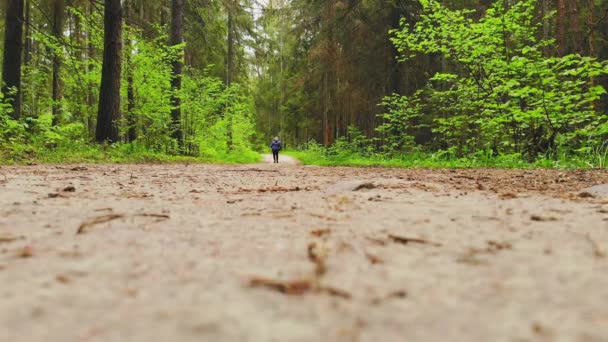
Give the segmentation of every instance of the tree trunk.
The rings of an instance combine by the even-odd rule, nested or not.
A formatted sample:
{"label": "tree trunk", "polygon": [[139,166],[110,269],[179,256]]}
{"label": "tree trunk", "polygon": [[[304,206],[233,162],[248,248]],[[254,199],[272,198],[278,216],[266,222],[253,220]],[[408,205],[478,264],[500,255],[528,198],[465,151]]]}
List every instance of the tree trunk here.
{"label": "tree trunk", "polygon": [[[132,46],[130,36],[125,41],[127,77],[127,126],[128,124],[127,133],[127,141],[131,142],[135,141],[137,137],[136,120],[134,111],[135,107],[134,75],[132,60]],[[128,23],[132,18],[132,0],[129,0],[124,2],[125,10],[125,19]]]}
{"label": "tree trunk", "polygon": [[26,23],[25,32],[25,42],[24,61],[24,65],[29,66],[32,60],[32,50],[31,25],[32,25],[31,20],[31,7],[30,0],[25,0],[24,5],[25,3],[25,25]]}
{"label": "tree trunk", "polygon": [[119,140],[118,127],[118,121],[120,118],[120,95],[121,73],[122,57],[121,59],[122,41],[122,13],[121,0],[106,0],[104,11],[104,45],[102,71],[102,76],[100,89],[96,133],[96,140],[101,143],[108,142],[116,142]]}
{"label": "tree trunk", "polygon": [[[95,91],[92,82],[88,82],[87,89],[86,99],[87,107],[87,130],[91,139],[94,135],[94,120],[93,109],[95,105]],[[93,61],[96,55],[96,50],[94,45],[92,41],[93,28],[89,22],[87,22],[87,58],[88,64],[87,71],[88,75],[94,71],[94,66]],[[94,13],[94,8],[93,3],[88,3],[88,14],[91,18]]]}
{"label": "tree trunk", "polygon": [[[61,57],[56,48],[53,52],[52,67],[52,105],[53,125],[57,125],[59,123],[59,119],[61,106],[61,88],[60,79]],[[63,19],[65,7],[64,0],[54,0],[53,7],[53,12],[52,33],[55,39],[59,41],[63,38]]]}
{"label": "tree trunk", "polygon": [[[25,69],[22,76],[25,78],[25,86],[21,88],[20,96],[20,100],[22,104],[28,100],[27,93],[32,89],[27,89],[29,77],[28,77],[31,71],[32,57],[32,50],[33,50],[31,26],[32,26],[31,5],[30,0],[24,0],[25,12],[25,37],[23,57],[23,63],[26,68]],[[35,116],[32,106],[31,106],[28,115]],[[33,97],[33,93],[29,95]]]}
{"label": "tree trunk", "polygon": [[[10,101],[13,109],[12,116],[15,119],[19,119],[21,115],[21,73],[23,44],[24,0],[7,0],[5,28],[4,54],[3,63],[3,71],[2,73],[4,85],[2,91],[5,95],[5,99]],[[11,92],[14,87],[17,93]]]}
{"label": "tree trunk", "polygon": [[233,81],[234,73],[234,60],[235,56],[234,39],[234,25],[233,21],[232,8],[228,8],[228,25],[227,23],[228,28],[227,45],[226,74],[226,85],[230,86]]}
{"label": "tree trunk", "polygon": [[587,36],[588,42],[588,55],[592,57],[596,57],[595,44],[595,37],[594,33],[595,29],[594,16],[595,6],[593,0],[587,0],[587,16],[588,38]]}
{"label": "tree trunk", "polygon": [[569,15],[570,21],[569,25],[571,28],[570,35],[572,40],[572,44],[573,52],[578,53],[582,53],[582,49],[581,42],[583,40],[579,17],[579,13],[577,3],[578,0],[570,0],[568,6],[569,4]]}
{"label": "tree trunk", "polygon": [[[390,69],[390,74],[391,92],[397,94],[401,94],[401,64],[398,60],[400,54],[395,45],[391,41],[387,39],[389,45],[390,53],[390,61],[388,61]],[[391,24],[390,28],[396,30],[400,28],[400,23],[402,12],[400,8],[398,2],[391,11],[391,19],[390,17]]]}
{"label": "tree trunk", "polygon": [[[549,4],[549,0],[542,0],[542,39],[546,41],[550,39],[550,26],[551,24],[549,15],[551,12]],[[545,46],[543,49],[543,53],[544,57],[549,57],[550,53],[549,48],[549,46]]]}
{"label": "tree trunk", "polygon": [[[171,97],[172,110],[171,114],[173,127],[173,137],[177,140],[180,147],[182,146],[183,134],[181,126],[181,101],[179,92],[180,92],[182,83],[183,61],[183,49],[177,59],[172,62],[172,79],[171,83],[172,91],[172,99]],[[172,0],[171,24],[170,33],[170,41],[168,45],[175,46],[183,43],[183,20],[184,0]]]}
{"label": "tree trunk", "polygon": [[566,26],[566,0],[557,0],[557,20],[556,24],[557,32],[557,38],[558,56],[564,56],[566,51],[566,30],[565,32]]}

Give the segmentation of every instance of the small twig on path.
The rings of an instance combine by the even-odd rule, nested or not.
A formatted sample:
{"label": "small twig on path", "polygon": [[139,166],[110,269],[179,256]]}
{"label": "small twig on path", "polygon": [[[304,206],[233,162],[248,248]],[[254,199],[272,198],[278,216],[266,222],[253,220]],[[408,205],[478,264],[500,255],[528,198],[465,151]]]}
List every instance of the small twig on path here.
{"label": "small twig on path", "polygon": [[324,294],[345,299],[351,299],[352,295],[347,291],[330,286],[321,285],[321,280],[327,271],[326,263],[329,253],[329,249],[321,243],[313,242],[308,245],[307,252],[309,260],[315,264],[315,272],[310,276],[305,278],[288,281],[278,280],[260,277],[254,277],[250,279],[249,286],[255,288],[265,288],[277,291],[287,295],[303,295],[309,293],[320,294]]}
{"label": "small twig on path", "polygon": [[[115,220],[128,217],[127,215],[121,214],[109,214],[105,215],[99,216],[84,222],[80,225],[78,229],[76,235],[85,233],[87,229],[95,225],[106,223]],[[141,213],[131,215],[131,217],[148,217],[162,219],[170,219],[170,216],[166,214]]]}
{"label": "small twig on path", "polygon": [[142,213],[140,214],[136,214],[133,216],[144,217],[148,217],[164,219],[170,219],[170,216],[165,214],[160,214],[146,213]]}
{"label": "small twig on path", "polygon": [[269,173],[278,173],[281,171],[275,170],[271,170],[253,169],[231,169],[227,170],[224,170],[224,172],[252,172]]}
{"label": "small twig on path", "polygon": [[309,260],[315,264],[315,274],[318,278],[322,276],[327,272],[326,261],[328,255],[328,251],[324,246],[314,242],[309,244],[307,249],[308,255]]}
{"label": "small twig on path", "polygon": [[99,216],[84,222],[80,225],[76,233],[77,234],[83,234],[87,229],[88,228],[93,226],[96,225],[109,222],[118,219],[123,218],[126,216],[122,214],[109,214],[107,215]]}
{"label": "small twig on path", "polygon": [[253,277],[249,283],[250,287],[262,287],[274,290],[287,295],[301,295],[307,293],[313,289],[313,285],[310,280],[306,280],[284,281],[258,277]]}
{"label": "small twig on path", "polygon": [[418,244],[426,244],[438,247],[442,247],[442,244],[423,239],[419,238],[412,238],[399,236],[391,234],[389,234],[388,237],[395,242],[403,244],[415,243]]}
{"label": "small twig on path", "polygon": [[402,290],[398,290],[390,293],[382,297],[378,297],[371,300],[371,304],[376,305],[382,304],[385,301],[392,299],[400,299],[407,298],[408,295],[406,291]]}
{"label": "small twig on path", "polygon": [[318,288],[318,292],[323,293],[325,293],[335,297],[339,297],[345,299],[351,299],[353,295],[343,290],[328,286],[322,286]]}
{"label": "small twig on path", "polygon": [[270,193],[279,192],[284,193],[289,192],[310,191],[312,191],[310,189],[306,188],[302,188],[296,186],[296,187],[292,188],[278,187],[265,188],[255,189],[239,189],[237,193]]}

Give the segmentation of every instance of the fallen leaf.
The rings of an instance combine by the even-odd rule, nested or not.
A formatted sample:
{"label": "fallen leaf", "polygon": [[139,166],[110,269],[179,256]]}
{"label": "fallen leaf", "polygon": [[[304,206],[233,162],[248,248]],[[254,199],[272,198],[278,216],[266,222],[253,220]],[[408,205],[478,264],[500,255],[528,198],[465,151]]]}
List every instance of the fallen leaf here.
{"label": "fallen leaf", "polygon": [[407,292],[404,290],[400,290],[393,292],[388,295],[387,298],[406,298],[407,296]]}
{"label": "fallen leaf", "polygon": [[16,257],[21,258],[29,258],[33,257],[33,248],[30,246],[26,246],[17,250]]}
{"label": "fallen leaf", "polygon": [[331,230],[329,229],[318,229],[310,232],[311,235],[317,237],[322,237],[331,234]]}
{"label": "fallen leaf", "polygon": [[60,274],[55,277],[56,281],[63,284],[67,284],[71,282],[71,280],[68,276],[61,274]]}
{"label": "fallen leaf", "polygon": [[0,236],[0,243],[8,243],[24,239],[24,237],[23,236],[19,236],[3,235],[4,236]]}
{"label": "fallen leaf", "polygon": [[374,255],[369,253],[365,253],[366,258],[367,258],[370,263],[375,265],[378,264],[382,264],[385,262],[382,259]]}

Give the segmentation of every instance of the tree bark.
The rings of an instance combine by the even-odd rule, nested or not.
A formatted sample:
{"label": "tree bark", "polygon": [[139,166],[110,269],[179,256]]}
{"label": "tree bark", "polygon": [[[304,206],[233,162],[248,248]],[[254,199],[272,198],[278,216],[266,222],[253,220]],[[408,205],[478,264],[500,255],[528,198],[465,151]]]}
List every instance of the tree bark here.
{"label": "tree bark", "polygon": [[[58,51],[54,49],[53,53],[52,66],[52,105],[53,125],[57,125],[59,123],[59,119],[61,107],[60,103],[61,99],[60,68],[61,70],[61,57]],[[54,0],[53,7],[52,35],[59,41],[63,38],[63,21],[65,6],[64,0]]]}
{"label": "tree bark", "polygon": [[100,89],[96,133],[96,138],[97,142],[102,143],[107,142],[111,143],[119,141],[118,126],[118,121],[120,118],[120,91],[122,59],[122,11],[121,0],[106,0],[104,11],[104,45],[102,71],[102,76]]}
{"label": "tree bark", "polygon": [[[24,0],[7,0],[5,30],[3,69],[2,75],[4,85],[1,91],[5,94],[5,99],[11,102],[13,110],[12,115],[13,119],[19,119],[21,115],[21,73],[23,44]],[[15,88],[16,93],[9,91]]]}
{"label": "tree bark", "polygon": [[33,47],[31,35],[31,7],[30,0],[25,0],[24,4],[25,6],[25,42],[24,61],[24,65],[29,66],[32,60],[32,47]]}
{"label": "tree bark", "polygon": [[[183,134],[181,126],[181,101],[179,92],[180,92],[182,83],[183,61],[183,48],[179,55],[172,63],[172,79],[171,83],[172,91],[172,99],[171,97],[172,110],[171,114],[173,127],[173,137],[177,140],[180,147],[182,146]],[[171,24],[170,33],[170,41],[168,45],[175,46],[183,43],[183,22],[184,0],[172,0]]]}
{"label": "tree bark", "polygon": [[566,51],[566,0],[557,0],[557,18],[556,25],[557,31],[556,36],[557,34],[557,38],[558,56],[564,56]]}
{"label": "tree bark", "polygon": [[568,17],[570,18],[570,22],[569,26],[571,27],[570,35],[572,43],[573,52],[578,53],[582,53],[582,49],[581,42],[583,38],[582,36],[582,32],[580,24],[578,7],[577,2],[579,0],[570,0],[568,4],[569,6],[569,13]]}
{"label": "tree bark", "polygon": [[596,57],[595,44],[595,38],[594,31],[595,31],[594,24],[595,26],[594,19],[595,6],[593,0],[587,0],[587,25],[589,33],[588,34],[588,55],[592,57]]}
{"label": "tree bark", "polygon": [[[94,135],[94,120],[93,109],[95,105],[95,91],[91,81],[87,86],[86,102],[87,104],[87,130],[91,139]],[[89,74],[94,71],[94,66],[93,61],[96,55],[96,50],[92,40],[93,30],[91,25],[88,21],[86,26],[87,30],[87,66],[87,73]],[[94,13],[94,8],[93,3],[89,2],[88,7],[88,15],[92,17]]]}
{"label": "tree bark", "polygon": [[228,31],[227,40],[227,46],[226,69],[226,85],[230,86],[233,81],[234,75],[234,62],[235,56],[234,39],[235,41],[234,32],[234,25],[232,11],[232,6],[228,10],[228,20],[227,27]]}
{"label": "tree bark", "polygon": [[[132,142],[137,139],[136,120],[134,111],[135,107],[134,73],[132,59],[132,46],[130,37],[127,37],[125,42],[126,56],[127,80],[127,126],[128,124],[127,133],[127,141]],[[132,18],[132,0],[129,0],[124,2],[125,10],[125,19],[128,23]]]}

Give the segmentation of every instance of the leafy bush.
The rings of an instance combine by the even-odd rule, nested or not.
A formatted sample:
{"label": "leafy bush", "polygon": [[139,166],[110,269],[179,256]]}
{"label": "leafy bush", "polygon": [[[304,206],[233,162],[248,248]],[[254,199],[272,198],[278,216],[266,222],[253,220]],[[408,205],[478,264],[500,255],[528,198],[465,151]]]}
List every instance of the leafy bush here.
{"label": "leafy bush", "polygon": [[382,116],[386,122],[378,130],[386,136],[388,150],[407,151],[415,143],[411,131],[428,124],[433,134],[433,148],[452,149],[456,154],[477,156],[476,152],[499,154],[520,153],[532,161],[539,155],[555,154],[564,149],[572,151],[582,148],[602,146],[608,137],[608,114],[596,112],[594,104],[607,93],[604,88],[594,83],[595,78],[608,73],[608,62],[573,54],[562,57],[546,57],[542,52],[555,42],[537,39],[539,27],[534,21],[536,0],[518,0],[507,9],[503,7],[503,1],[497,1],[479,21],[472,20],[472,10],[451,11],[436,0],[420,0],[424,12],[412,28],[404,19],[400,30],[392,31],[392,40],[405,61],[419,53],[439,55],[457,71],[452,73],[436,73],[425,87],[410,97],[394,95],[386,98],[384,104],[386,111]]}

